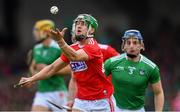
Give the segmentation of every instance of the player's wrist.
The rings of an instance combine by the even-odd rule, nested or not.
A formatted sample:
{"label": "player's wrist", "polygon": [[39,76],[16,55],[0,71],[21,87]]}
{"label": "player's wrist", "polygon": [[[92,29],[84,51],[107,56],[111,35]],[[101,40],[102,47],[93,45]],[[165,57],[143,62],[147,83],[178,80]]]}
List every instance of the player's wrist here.
{"label": "player's wrist", "polygon": [[74,102],[75,97],[71,96],[68,96],[67,100],[69,101],[67,102],[72,102],[70,101]]}
{"label": "player's wrist", "polygon": [[74,101],[75,98],[68,98],[68,101]]}
{"label": "player's wrist", "polygon": [[68,44],[64,41],[63,37],[61,40],[60,38],[57,42],[60,48],[66,47],[67,45]]}
{"label": "player's wrist", "polygon": [[61,48],[67,47],[67,43],[62,44],[64,45],[60,45],[60,49]]}

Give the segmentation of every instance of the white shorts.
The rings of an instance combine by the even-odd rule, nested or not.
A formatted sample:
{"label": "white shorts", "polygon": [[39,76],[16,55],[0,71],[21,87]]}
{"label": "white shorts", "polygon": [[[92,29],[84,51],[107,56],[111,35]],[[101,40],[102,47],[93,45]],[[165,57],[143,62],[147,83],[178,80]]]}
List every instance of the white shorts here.
{"label": "white shorts", "polygon": [[126,109],[122,109],[116,106],[115,112],[123,112],[121,111],[126,112],[145,112],[145,111],[144,107],[141,108],[137,110],[132,110]]}
{"label": "white shorts", "polygon": [[114,112],[114,110],[116,106],[116,104],[114,96],[110,97],[112,98],[108,98],[97,100],[84,100],[76,98],[75,99],[73,107],[74,109],[78,109],[83,111],[84,112],[97,112],[95,111],[102,112]]}
{"label": "white shorts", "polygon": [[36,92],[35,97],[33,102],[33,106],[38,105],[43,106],[49,108],[49,110],[55,111],[59,111],[59,109],[46,101],[48,100],[58,105],[58,104],[61,105],[66,105],[67,103],[67,92],[65,91],[55,91],[53,92]]}

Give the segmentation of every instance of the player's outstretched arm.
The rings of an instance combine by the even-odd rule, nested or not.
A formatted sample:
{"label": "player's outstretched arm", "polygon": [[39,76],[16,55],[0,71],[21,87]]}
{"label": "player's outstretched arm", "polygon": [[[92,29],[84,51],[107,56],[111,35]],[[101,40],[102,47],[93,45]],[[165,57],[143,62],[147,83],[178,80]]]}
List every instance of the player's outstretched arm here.
{"label": "player's outstretched arm", "polygon": [[68,64],[64,62],[60,59],[62,58],[58,58],[55,62],[50,65],[49,65],[44,68],[39,72],[31,77],[27,78],[26,77],[22,77],[19,82],[19,84],[21,87],[26,86],[24,87],[28,87],[28,85],[32,85],[32,83],[36,82],[36,81],[45,79],[52,76],[53,75],[57,72],[58,72],[59,69],[61,69],[67,65]]}
{"label": "player's outstretched arm", "polygon": [[84,50],[82,49],[76,51],[73,49],[65,42],[64,37],[65,32],[67,29],[68,28],[64,28],[64,29],[60,31],[59,29],[53,30],[49,30],[50,34],[54,36],[51,37],[55,37],[54,38],[57,42],[59,46],[60,46],[62,50],[64,55],[70,60],[73,61],[77,61],[88,60],[88,56]]}
{"label": "player's outstretched arm", "polygon": [[67,66],[57,72],[58,75],[70,75],[71,73],[71,69],[70,65],[67,65]]}
{"label": "player's outstretched arm", "polygon": [[162,88],[161,79],[160,81],[156,82],[158,83],[152,84],[152,86],[154,93],[154,97],[155,111],[162,111],[163,110],[164,100],[164,93]]}

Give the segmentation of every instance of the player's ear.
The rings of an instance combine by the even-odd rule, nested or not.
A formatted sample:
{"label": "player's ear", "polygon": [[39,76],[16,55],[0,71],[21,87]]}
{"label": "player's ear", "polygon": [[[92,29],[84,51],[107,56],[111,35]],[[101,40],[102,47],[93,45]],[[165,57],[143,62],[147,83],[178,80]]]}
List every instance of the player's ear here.
{"label": "player's ear", "polygon": [[124,46],[125,42],[124,40],[121,45],[121,49],[124,53],[125,49]]}
{"label": "player's ear", "polygon": [[90,34],[94,34],[95,30],[96,29],[92,28],[90,30]]}
{"label": "player's ear", "polygon": [[141,50],[144,51],[145,51],[145,47],[143,41],[141,41]]}

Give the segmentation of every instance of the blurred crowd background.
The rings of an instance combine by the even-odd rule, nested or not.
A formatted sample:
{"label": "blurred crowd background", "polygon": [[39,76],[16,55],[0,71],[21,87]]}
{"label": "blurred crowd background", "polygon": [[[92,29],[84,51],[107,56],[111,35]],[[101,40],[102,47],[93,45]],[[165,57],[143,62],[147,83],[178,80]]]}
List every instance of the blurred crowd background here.
{"label": "blurred crowd background", "polygon": [[[33,26],[36,21],[42,19],[52,19],[58,28],[68,27],[69,29],[65,37],[66,41],[71,44],[70,38],[71,26],[74,18],[79,14],[84,13],[88,13],[94,16],[98,20],[99,26],[96,36],[96,39],[101,43],[109,44],[121,53],[121,37],[123,36],[123,32],[128,29],[136,29],[140,30],[144,38],[146,51],[142,53],[155,62],[160,67],[161,77],[165,94],[165,104],[164,111],[176,110],[180,110],[180,41],[179,37],[180,33],[180,0],[106,0],[0,0],[0,110],[28,110],[30,109],[35,90],[35,87],[28,89],[14,89],[13,84],[18,82],[21,76],[26,76],[28,73],[28,69],[26,63],[26,58],[28,50],[31,49],[35,42],[32,33]],[[154,108],[153,95],[150,86],[146,93],[146,110],[153,110]],[[54,5],[58,6],[60,10],[57,15],[52,15],[49,11],[50,7]],[[68,85],[68,76],[66,79]]]}

